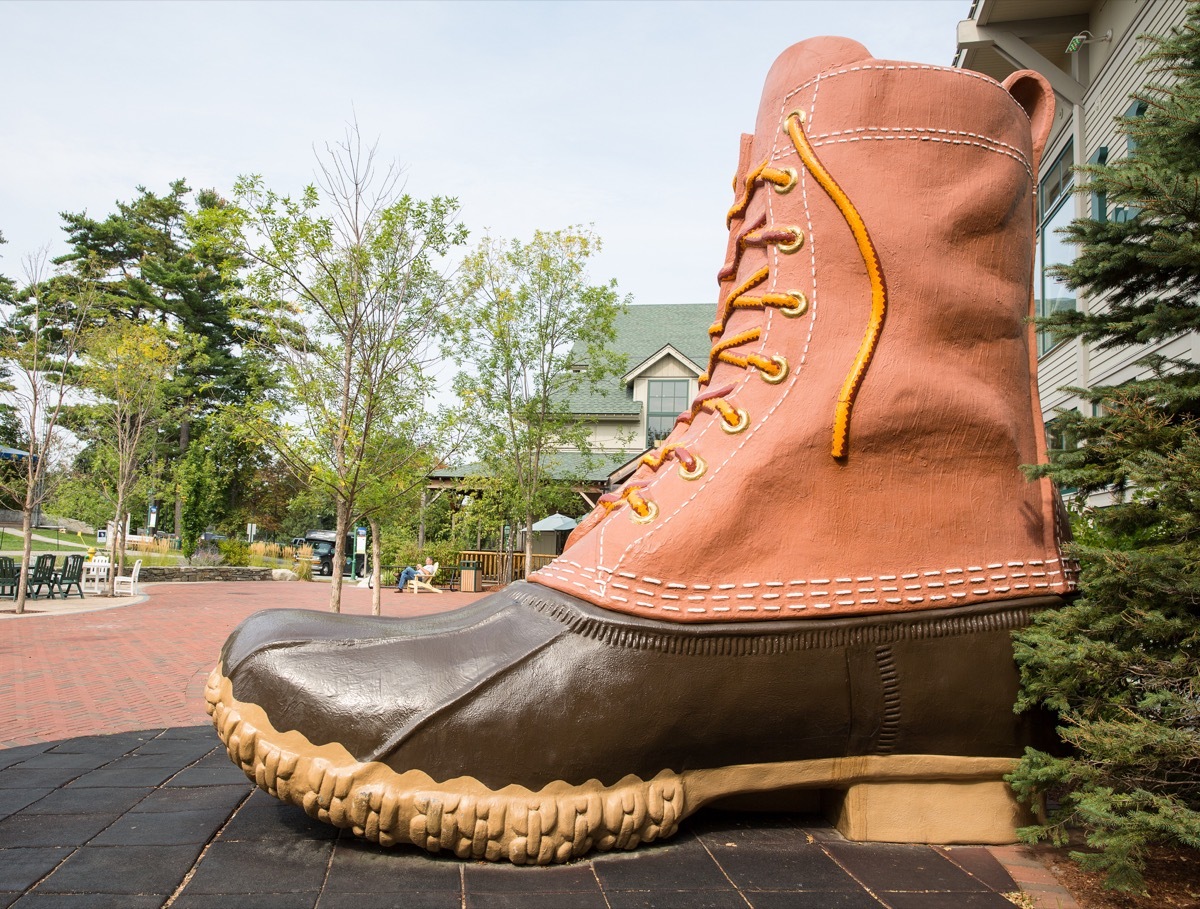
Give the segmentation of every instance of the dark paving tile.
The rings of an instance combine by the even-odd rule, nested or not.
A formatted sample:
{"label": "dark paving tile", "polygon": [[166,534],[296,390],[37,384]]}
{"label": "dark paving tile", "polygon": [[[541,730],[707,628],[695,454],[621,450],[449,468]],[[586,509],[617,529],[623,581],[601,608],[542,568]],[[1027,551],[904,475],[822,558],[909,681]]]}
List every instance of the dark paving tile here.
{"label": "dark paving tile", "polygon": [[943,847],[939,850],[951,861],[994,890],[1001,892],[1012,892],[1018,888],[1009,874],[986,847],[976,846],[974,847]]}
{"label": "dark paving tile", "polygon": [[597,857],[592,864],[604,890],[708,890],[733,889],[731,884],[699,842],[693,838],[689,841],[681,839],[669,845],[642,849],[626,854],[613,854]]}
{"label": "dark paving tile", "polygon": [[56,790],[51,788],[36,788],[34,789],[0,789],[0,820],[23,809]]}
{"label": "dark paving tile", "polygon": [[213,841],[186,889],[192,893],[229,894],[261,894],[277,892],[318,892],[322,886],[333,842],[296,839],[284,839],[258,843]]}
{"label": "dark paving tile", "polygon": [[735,890],[718,891],[704,890],[655,890],[617,891],[605,889],[605,893],[610,909],[747,909],[747,901]]}
{"label": "dark paving tile", "polygon": [[475,869],[455,859],[444,859],[410,850],[388,849],[343,835],[336,845],[325,886],[326,899],[330,893],[348,892],[363,893],[367,892],[394,893],[402,887],[404,891],[441,892],[446,891],[460,892],[463,868]]}
{"label": "dark paving tile", "polygon": [[156,737],[162,740],[210,740],[215,743],[219,741],[214,728],[210,722],[195,726],[168,727]]}
{"label": "dark paving tile", "polygon": [[173,775],[177,770],[177,766],[172,767],[152,766],[131,762],[126,759],[105,766],[82,775],[68,784],[68,788],[119,787],[138,788],[153,788],[159,786]]}
{"label": "dark paving tile", "polygon": [[1012,909],[1013,904],[999,893],[988,891],[964,892],[889,892],[885,891],[878,894],[892,909]]}
{"label": "dark paving tile", "polygon": [[91,846],[125,846],[156,845],[171,846],[207,843],[230,815],[227,809],[209,809],[204,811],[156,812],[130,812],[119,817],[106,829],[89,842]]}
{"label": "dark paving tile", "polygon": [[202,848],[199,844],[180,846],[83,846],[72,855],[36,888],[38,893],[67,893],[78,892],[120,894],[172,893],[193,865]]}
{"label": "dark paving tile", "polygon": [[[225,758],[225,767],[213,766],[194,766],[180,771],[170,778],[166,785],[172,787],[227,786],[248,781],[246,775]],[[209,759],[205,757],[200,763]]]}
{"label": "dark paving tile", "polygon": [[76,768],[28,769],[22,764],[0,770],[0,789],[54,788],[65,784],[78,777],[84,772]]}
{"label": "dark paving tile", "polygon": [[153,739],[153,734],[135,732],[104,735],[83,736],[65,740],[55,743],[52,748],[48,749],[50,753],[61,753],[107,755],[114,758],[127,753]]}
{"label": "dark paving tile", "polygon": [[171,759],[178,767],[182,767],[202,759],[214,750],[215,744],[208,742],[185,740],[173,740],[156,739],[139,747],[132,752],[132,756],[143,757],[154,756]]}
{"label": "dark paving tile", "polygon": [[884,904],[860,889],[855,891],[757,891],[745,894],[753,909],[883,909]]}
{"label": "dark paving tile", "polygon": [[[251,894],[242,894],[235,897],[227,894],[194,894],[186,889],[172,904],[172,909],[314,909],[319,896],[317,892],[298,892]],[[407,907],[407,903],[398,903],[397,906]]]}
{"label": "dark paving tile", "polygon": [[70,848],[42,847],[38,848],[16,848],[0,850],[0,891],[24,891],[46,875],[72,853]]}
{"label": "dark paving tile", "polygon": [[137,805],[133,812],[171,812],[183,810],[204,810],[221,808],[230,811],[250,795],[254,788],[243,780],[242,785],[218,786],[207,786],[191,788],[176,788],[164,787],[153,792]]}
{"label": "dark paving tile", "polygon": [[[608,904],[597,886],[592,892],[568,891],[561,892],[551,891],[517,891],[500,893],[492,892],[473,893],[468,891],[464,901],[466,909],[608,909]],[[741,902],[741,909],[745,909],[745,903]]]}
{"label": "dark paving tile", "polygon": [[23,894],[20,892],[6,892],[0,891],[0,909],[7,909]]}
{"label": "dark paving tile", "polygon": [[47,846],[58,847],[78,846],[90,839],[111,823],[113,819],[111,815],[37,815],[17,814],[0,821],[0,849]]}
{"label": "dark paving tile", "polygon": [[464,886],[467,894],[478,893],[552,891],[598,892],[599,884],[590,864],[546,866],[515,866],[507,863],[487,864],[474,863],[464,867]]}
{"label": "dark paving tile", "polygon": [[11,905],[11,909],[160,909],[168,894],[148,895],[80,893],[69,894],[43,893],[34,891],[24,895]]}
{"label": "dark paving tile", "polygon": [[460,891],[415,891],[406,888],[389,894],[377,892],[346,892],[334,893],[327,887],[321,896],[317,909],[462,909],[463,901]]}
{"label": "dark paving tile", "polygon": [[260,841],[264,839],[290,836],[314,839],[336,839],[341,831],[331,825],[310,818],[301,808],[280,801],[261,790],[256,790],[236,812],[222,833],[221,838],[224,842],[245,841]]}
{"label": "dark paving tile", "polygon": [[703,811],[690,821],[689,830],[708,844],[731,842],[777,843],[788,844],[808,841],[810,829],[828,827],[828,823],[818,816],[786,814],[750,814],[711,810]]}
{"label": "dark paving tile", "polygon": [[814,890],[825,891],[861,889],[859,884],[822,850],[818,844],[800,843],[789,845],[778,845],[769,843],[729,846],[722,844],[709,845],[709,850],[716,861],[736,887],[743,890]]}
{"label": "dark paving tile", "polygon": [[21,746],[0,750],[0,770],[27,760],[31,757],[49,750],[52,743]]}
{"label": "dark paving tile", "polygon": [[132,808],[153,790],[146,788],[100,787],[68,787],[56,790],[25,809],[24,814],[109,814],[118,815]]}
{"label": "dark paving tile", "polygon": [[986,889],[983,884],[960,869],[939,852],[929,846],[868,843],[840,843],[830,842],[822,845],[830,854],[868,888],[877,892],[885,890],[924,891],[977,891]]}
{"label": "dark paving tile", "polygon": [[61,753],[47,751],[39,754],[32,755],[19,764],[19,768],[26,770],[43,770],[74,769],[81,773],[101,766],[113,760],[113,756],[108,754],[78,753],[65,752]]}

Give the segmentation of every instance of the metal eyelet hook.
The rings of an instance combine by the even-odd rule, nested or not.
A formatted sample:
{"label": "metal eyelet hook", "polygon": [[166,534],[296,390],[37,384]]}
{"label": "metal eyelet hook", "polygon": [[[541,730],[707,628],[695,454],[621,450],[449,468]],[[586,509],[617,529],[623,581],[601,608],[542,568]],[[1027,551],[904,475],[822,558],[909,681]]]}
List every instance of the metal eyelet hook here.
{"label": "metal eyelet hook", "polygon": [[748,427],[749,419],[747,412],[743,409],[738,408],[735,412],[739,421],[735,424],[730,424],[723,417],[721,420],[721,426],[724,431],[732,435],[740,433]]}
{"label": "metal eyelet hook", "polygon": [[659,510],[657,504],[652,501],[647,501],[647,513],[644,515],[640,515],[631,508],[630,515],[632,522],[639,524],[645,524],[651,522],[658,516]]}
{"label": "metal eyelet hook", "polygon": [[680,462],[679,471],[680,477],[686,480],[695,480],[699,478],[706,472],[707,466],[706,462],[698,456],[693,455],[694,464],[694,468],[690,471],[686,469],[684,465]]}
{"label": "metal eyelet hook", "polygon": [[809,303],[807,296],[803,292],[796,290],[790,290],[785,293],[796,301],[795,305],[788,307],[780,307],[780,312],[785,316],[790,318],[799,316],[803,314],[807,311]]}
{"label": "metal eyelet hook", "polygon": [[783,185],[773,184],[777,194],[782,195],[789,193],[797,184],[798,180],[798,173],[796,169],[791,167],[781,168],[782,173],[788,174],[789,182]]}
{"label": "metal eyelet hook", "polygon": [[790,242],[776,244],[779,251],[785,254],[789,254],[797,252],[803,246],[805,237],[800,228],[790,224],[786,229],[792,232],[794,239]]}
{"label": "metal eyelet hook", "polygon": [[760,369],[759,373],[762,379],[769,384],[778,384],[785,380],[789,373],[789,364],[783,356],[777,355],[770,358],[771,362],[775,363],[779,368],[778,372],[774,374],[769,373]]}

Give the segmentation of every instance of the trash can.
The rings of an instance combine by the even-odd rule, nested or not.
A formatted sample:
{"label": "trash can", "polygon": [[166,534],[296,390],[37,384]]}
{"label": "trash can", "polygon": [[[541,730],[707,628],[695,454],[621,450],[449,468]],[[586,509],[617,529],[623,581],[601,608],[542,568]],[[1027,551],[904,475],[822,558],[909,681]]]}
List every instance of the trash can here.
{"label": "trash can", "polygon": [[482,573],[479,561],[462,562],[461,573],[461,584],[460,588],[462,592],[480,592],[482,589]]}

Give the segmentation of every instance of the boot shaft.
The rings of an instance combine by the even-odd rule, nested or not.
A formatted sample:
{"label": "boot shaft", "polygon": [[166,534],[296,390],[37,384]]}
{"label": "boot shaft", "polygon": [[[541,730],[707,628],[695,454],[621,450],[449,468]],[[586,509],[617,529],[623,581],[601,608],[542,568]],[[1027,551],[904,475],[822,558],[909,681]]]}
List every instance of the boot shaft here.
{"label": "boot shaft", "polygon": [[565,554],[531,579],[615,610],[678,620],[780,619],[924,609],[1069,590],[1072,582],[1060,559],[1054,492],[1048,481],[1027,482],[1019,466],[1045,460],[1028,322],[1033,264],[1033,196],[1037,158],[1052,109],[1050,90],[1032,74],[1012,83],[1022,102],[991,79],[965,71],[873,59],[858,43],[816,38],[787,50],[769,73],[754,136],[743,138],[709,369],[698,402],[633,477],[573,534]]}

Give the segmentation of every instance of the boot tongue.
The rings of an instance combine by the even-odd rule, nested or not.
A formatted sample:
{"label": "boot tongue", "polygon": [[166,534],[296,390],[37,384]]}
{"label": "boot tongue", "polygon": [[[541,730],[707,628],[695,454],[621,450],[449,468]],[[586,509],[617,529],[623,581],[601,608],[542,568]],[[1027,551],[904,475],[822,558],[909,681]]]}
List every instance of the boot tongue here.
{"label": "boot tongue", "polygon": [[763,143],[766,139],[768,149],[783,118],[791,108],[785,109],[788,94],[821,73],[849,66],[872,58],[870,51],[857,41],[843,37],[823,36],[804,40],[791,46],[778,57],[767,75],[761,100],[755,130],[756,154],[762,155],[764,151]]}

